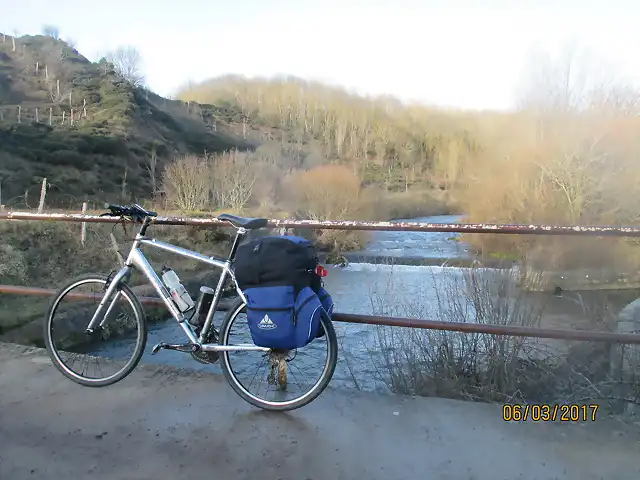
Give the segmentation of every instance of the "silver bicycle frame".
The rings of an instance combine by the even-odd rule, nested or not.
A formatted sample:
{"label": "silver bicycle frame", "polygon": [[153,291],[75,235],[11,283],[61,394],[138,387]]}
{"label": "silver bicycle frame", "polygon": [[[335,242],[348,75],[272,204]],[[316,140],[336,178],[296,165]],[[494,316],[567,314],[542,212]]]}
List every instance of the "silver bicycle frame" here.
{"label": "silver bicycle frame", "polygon": [[[225,346],[216,344],[206,344],[202,343],[213,323],[213,317],[219,303],[224,284],[228,275],[232,280],[238,294],[246,304],[246,299],[238,285],[231,264],[239,240],[247,231],[239,227],[229,258],[225,260],[214,256],[208,257],[197,252],[148,237],[139,232],[134,239],[132,247],[122,268],[115,274],[95,312],[87,328],[88,333],[93,331],[108,300],[116,292],[108,307],[103,319],[98,325],[102,326],[119,297],[120,291],[118,287],[121,281],[127,281],[130,277],[132,270],[135,269],[143,274],[158,294],[173,317],[183,330],[192,345],[197,345],[201,351],[236,351],[245,350],[269,352],[271,349],[250,344],[242,344]],[[195,334],[185,315],[177,308],[168,291],[145,257],[141,250],[142,244],[194,260],[202,262],[222,270],[203,328],[198,338]]]}

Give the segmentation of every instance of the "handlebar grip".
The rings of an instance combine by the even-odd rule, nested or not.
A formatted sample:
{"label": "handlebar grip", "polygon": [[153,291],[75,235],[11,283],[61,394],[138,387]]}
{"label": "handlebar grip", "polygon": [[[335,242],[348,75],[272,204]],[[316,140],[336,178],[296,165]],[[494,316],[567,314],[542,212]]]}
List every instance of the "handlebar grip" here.
{"label": "handlebar grip", "polygon": [[100,215],[103,216],[119,216],[128,215],[129,213],[129,208],[114,204],[105,204],[105,207],[111,212],[106,212]]}
{"label": "handlebar grip", "polygon": [[110,211],[103,214],[100,216],[126,216],[131,217],[135,221],[141,221],[147,216],[153,217],[158,216],[156,212],[146,210],[142,207],[136,204],[128,206],[124,206],[113,204],[105,204],[105,208],[109,209]]}

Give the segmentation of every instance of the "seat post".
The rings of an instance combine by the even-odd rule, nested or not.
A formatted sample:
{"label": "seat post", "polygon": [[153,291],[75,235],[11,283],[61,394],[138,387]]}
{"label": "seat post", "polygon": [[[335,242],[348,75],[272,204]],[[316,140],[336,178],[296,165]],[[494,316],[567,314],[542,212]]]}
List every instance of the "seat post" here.
{"label": "seat post", "polygon": [[238,247],[240,242],[240,239],[246,234],[247,230],[242,227],[237,228],[237,233],[234,239],[228,259],[230,261],[232,261],[235,256]]}

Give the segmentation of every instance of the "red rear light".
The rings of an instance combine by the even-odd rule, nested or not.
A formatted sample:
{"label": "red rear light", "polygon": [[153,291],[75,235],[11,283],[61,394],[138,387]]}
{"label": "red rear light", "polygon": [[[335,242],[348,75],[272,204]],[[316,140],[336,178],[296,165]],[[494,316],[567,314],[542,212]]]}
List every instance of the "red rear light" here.
{"label": "red rear light", "polygon": [[327,271],[323,266],[319,265],[317,265],[316,269],[316,273],[318,276],[323,277],[327,276]]}

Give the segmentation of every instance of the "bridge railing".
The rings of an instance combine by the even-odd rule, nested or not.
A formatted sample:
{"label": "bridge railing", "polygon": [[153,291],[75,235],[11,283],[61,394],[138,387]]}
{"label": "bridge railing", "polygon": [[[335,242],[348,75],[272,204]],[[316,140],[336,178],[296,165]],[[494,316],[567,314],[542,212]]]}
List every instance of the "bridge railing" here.
{"label": "bridge railing", "polygon": [[[501,234],[516,234],[616,237],[640,237],[640,228],[627,226],[573,226],[510,224],[453,224],[392,222],[286,220],[272,219],[267,226],[274,228],[294,228],[326,230],[399,231]],[[349,314],[336,312],[333,316],[334,320],[341,322],[425,329],[523,337],[528,337],[600,342],[624,344],[640,344],[640,334],[527,327],[514,325],[482,324],[421,319],[389,317],[357,314]],[[0,220],[68,222],[89,223],[115,223],[119,220],[115,218],[73,213],[36,213],[20,211],[0,212]],[[153,220],[153,224],[163,225],[215,227],[229,227],[228,223],[212,218],[165,216],[158,216]],[[0,285],[0,293],[19,295],[53,295],[56,290],[12,285]],[[160,303],[161,299],[153,297],[142,297],[143,303]]]}
{"label": "bridge railing", "polygon": [[[538,224],[499,224],[481,223],[477,224],[461,223],[446,224],[440,223],[425,223],[362,221],[339,221],[291,220],[271,219],[267,226],[273,228],[296,228],[326,230],[394,231],[434,232],[502,234],[518,234],[584,236],[631,237],[640,237],[640,227],[622,226],[565,226]],[[21,220],[56,221],[86,223],[118,223],[117,218],[75,213],[36,213],[20,211],[0,212],[0,220]],[[152,223],[160,225],[191,226],[229,227],[229,223],[213,218],[183,217],[173,216],[159,216],[154,218]]]}

